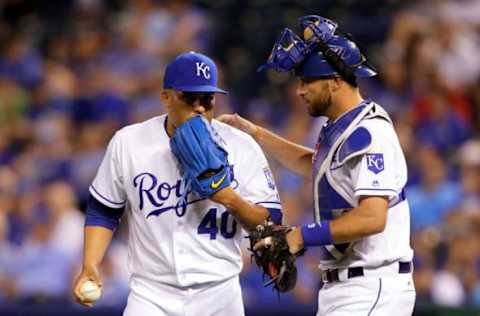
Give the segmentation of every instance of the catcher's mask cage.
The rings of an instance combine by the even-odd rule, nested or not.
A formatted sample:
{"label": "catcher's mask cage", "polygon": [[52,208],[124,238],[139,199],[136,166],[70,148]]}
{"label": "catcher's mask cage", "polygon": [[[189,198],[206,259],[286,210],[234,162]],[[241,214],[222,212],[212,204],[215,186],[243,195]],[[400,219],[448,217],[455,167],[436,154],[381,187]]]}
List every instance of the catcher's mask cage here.
{"label": "catcher's mask cage", "polygon": [[375,69],[369,64],[364,56],[349,34],[339,31],[337,23],[326,18],[315,15],[307,15],[299,19],[302,32],[303,38],[295,34],[292,30],[285,28],[277,39],[266,63],[259,67],[258,71],[270,68],[280,72],[295,70],[296,76],[307,77],[323,77],[340,76],[349,83],[355,85],[356,77],[371,77],[377,74]]}

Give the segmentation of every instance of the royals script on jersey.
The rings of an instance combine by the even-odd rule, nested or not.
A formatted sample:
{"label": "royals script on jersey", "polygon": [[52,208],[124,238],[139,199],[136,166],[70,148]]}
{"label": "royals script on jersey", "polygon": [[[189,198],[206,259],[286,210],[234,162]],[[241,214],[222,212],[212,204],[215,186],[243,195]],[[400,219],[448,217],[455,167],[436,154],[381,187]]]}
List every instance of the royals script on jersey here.
{"label": "royals script on jersey", "polygon": [[[241,226],[223,206],[208,199],[201,199],[193,193],[188,193],[186,206],[180,202],[183,191],[181,177],[176,160],[171,151],[166,130],[166,114],[119,130],[112,139],[96,176],[90,188],[90,193],[100,202],[109,207],[118,208],[125,206],[128,217],[129,239],[129,268],[133,278],[183,287],[209,282],[215,282],[227,279],[238,274],[242,267],[240,244],[243,235]],[[281,210],[279,198],[266,158],[257,143],[249,135],[213,119],[212,124],[223,141],[234,176],[231,187],[248,201],[272,209]]]}

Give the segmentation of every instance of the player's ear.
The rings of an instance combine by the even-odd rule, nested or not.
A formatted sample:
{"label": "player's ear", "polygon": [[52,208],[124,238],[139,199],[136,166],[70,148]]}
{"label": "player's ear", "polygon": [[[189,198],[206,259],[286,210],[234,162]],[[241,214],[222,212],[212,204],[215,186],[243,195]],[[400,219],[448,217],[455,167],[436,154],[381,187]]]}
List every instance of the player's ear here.
{"label": "player's ear", "polygon": [[161,90],[160,93],[160,98],[162,102],[166,101],[168,98],[168,94],[166,90]]}
{"label": "player's ear", "polygon": [[339,77],[333,77],[330,81],[331,85],[330,83],[331,92],[337,92],[342,86],[342,85],[346,83]]}
{"label": "player's ear", "polygon": [[163,105],[167,108],[169,108],[172,101],[172,91],[166,90],[161,90],[160,95],[160,99]]}

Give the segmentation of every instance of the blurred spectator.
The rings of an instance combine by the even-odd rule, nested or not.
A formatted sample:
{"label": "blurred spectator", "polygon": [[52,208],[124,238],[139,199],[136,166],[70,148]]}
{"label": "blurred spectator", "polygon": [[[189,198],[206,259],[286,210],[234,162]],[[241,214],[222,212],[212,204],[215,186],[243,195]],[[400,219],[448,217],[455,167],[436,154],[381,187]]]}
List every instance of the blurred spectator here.
{"label": "blurred spectator", "polygon": [[459,279],[452,273],[445,271],[435,273],[432,283],[432,297],[434,302],[440,305],[455,307],[461,306],[464,302],[466,298],[465,292]]}
{"label": "blurred spectator", "polygon": [[440,233],[438,229],[423,229],[425,230],[415,232],[412,237],[412,241],[413,249],[415,250],[414,265],[415,266],[413,275],[417,294],[417,300],[420,302],[426,302],[431,301],[432,293],[431,294],[432,281],[437,269],[436,259],[436,250],[439,246],[440,240]]}
{"label": "blurred spectator", "polygon": [[0,47],[0,75],[7,77],[14,80],[23,86],[28,88],[32,88],[42,80],[42,58],[38,53],[29,46],[30,42],[27,38],[18,33],[12,33],[2,40],[2,47]]}
{"label": "blurred spectator", "polygon": [[104,146],[110,134],[101,123],[89,122],[80,126],[76,132],[76,146],[74,150],[75,154],[72,158],[72,183],[75,187],[76,193],[81,205],[85,203],[88,196],[88,191],[87,189],[94,177],[100,164],[104,154]]}
{"label": "blurred spectator", "polygon": [[421,142],[430,144],[443,152],[456,148],[470,136],[470,127],[471,119],[470,106],[462,90],[449,90],[443,83],[439,75],[434,73],[429,76],[428,89],[417,95],[413,102],[413,113],[415,121],[416,132],[418,133],[417,137]]}
{"label": "blurred spectator", "polygon": [[123,21],[123,25],[126,29],[126,36],[138,38],[141,49],[154,55],[163,57],[167,60],[176,55],[187,50],[196,50],[201,51],[205,50],[208,42],[208,22],[204,13],[184,0],[160,2],[151,0],[128,1],[128,6]]}
{"label": "blurred spectator", "polygon": [[50,217],[46,214],[39,213],[34,217],[31,229],[31,233],[26,240],[22,248],[15,252],[10,259],[10,270],[13,275],[18,299],[22,301],[33,303],[48,302],[64,299],[69,291],[72,268],[71,258],[61,249],[49,243],[51,237],[52,225]]}
{"label": "blurred spectator", "polygon": [[459,149],[458,154],[458,159],[460,163],[460,178],[462,189],[462,198],[460,206],[464,211],[472,213],[478,213],[480,210],[480,140],[470,140],[462,145]]}
{"label": "blurred spectator", "polygon": [[435,29],[436,33],[438,46],[438,53],[436,62],[439,72],[443,78],[447,79],[448,87],[457,89],[467,86],[476,80],[480,74],[480,63],[479,59],[474,57],[480,48],[474,29],[465,25],[465,21],[461,21],[445,14],[439,20]]}
{"label": "blurred spectator", "polygon": [[414,231],[429,227],[440,227],[444,216],[456,206],[460,200],[461,195],[459,186],[455,183],[448,180],[448,169],[444,160],[435,149],[426,145],[422,145],[417,149],[418,169],[421,176],[420,184],[408,188],[407,193],[411,211],[411,224]]}
{"label": "blurred spectator", "polygon": [[44,194],[45,204],[50,216],[52,219],[49,243],[57,249],[63,252],[65,255],[70,257],[72,261],[77,259],[83,246],[83,233],[82,228],[84,224],[84,217],[77,208],[76,201],[72,187],[68,183],[62,182],[56,182],[47,186]]}
{"label": "blurred spectator", "polygon": [[14,208],[7,213],[8,227],[7,234],[8,241],[14,246],[22,248],[31,233],[35,218],[41,211],[39,205],[40,205],[40,201],[38,192],[32,190],[23,192],[21,196],[15,201]]}
{"label": "blurred spectator", "polygon": [[0,123],[3,125],[9,125],[13,124],[22,117],[28,108],[28,95],[26,91],[9,78],[0,76]]}
{"label": "blurred spectator", "polygon": [[447,247],[446,260],[440,271],[435,274],[432,283],[432,298],[434,302],[441,305],[456,306],[458,307],[471,302],[471,296],[479,282],[476,260],[480,254],[478,243],[478,234],[476,234],[472,222],[460,214],[454,214],[449,217],[443,236]]}

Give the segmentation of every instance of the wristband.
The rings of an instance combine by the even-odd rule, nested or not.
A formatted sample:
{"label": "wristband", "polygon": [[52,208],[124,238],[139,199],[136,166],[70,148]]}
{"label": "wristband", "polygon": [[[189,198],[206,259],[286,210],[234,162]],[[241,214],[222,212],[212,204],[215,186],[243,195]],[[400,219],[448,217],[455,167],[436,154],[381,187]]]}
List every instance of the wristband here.
{"label": "wristband", "polygon": [[320,246],[324,245],[333,244],[332,236],[330,229],[330,221],[325,220],[318,224],[314,224],[302,225],[301,229],[305,247],[314,246]]}

